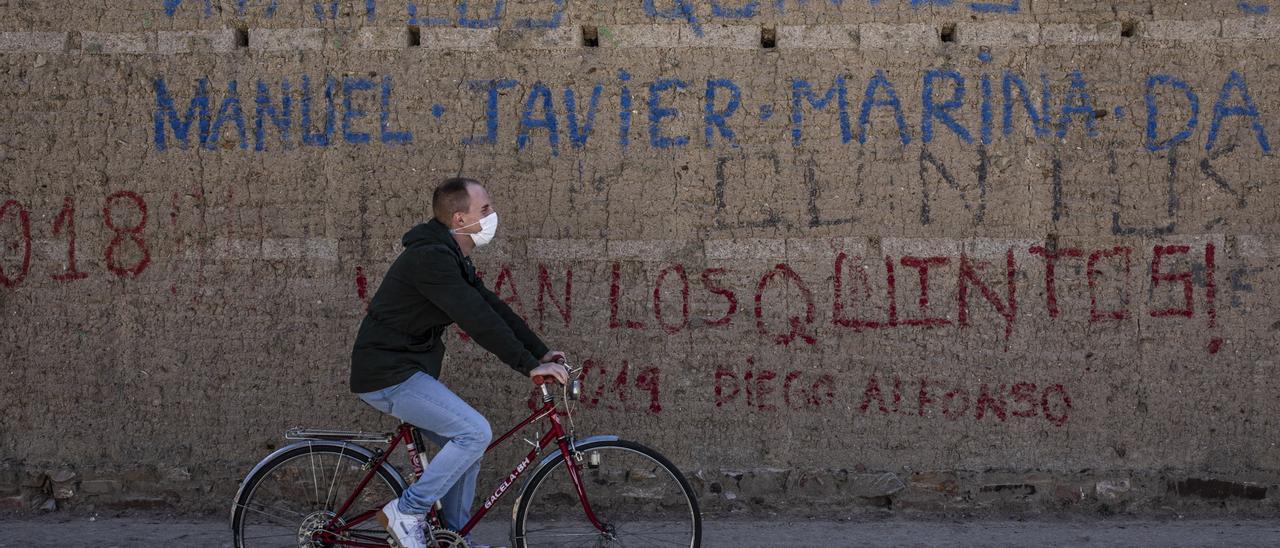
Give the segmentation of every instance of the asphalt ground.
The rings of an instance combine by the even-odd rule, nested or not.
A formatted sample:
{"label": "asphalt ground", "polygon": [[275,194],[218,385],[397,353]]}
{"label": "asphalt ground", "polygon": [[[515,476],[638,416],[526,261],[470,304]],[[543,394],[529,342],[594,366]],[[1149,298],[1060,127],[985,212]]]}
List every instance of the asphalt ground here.
{"label": "asphalt ground", "polygon": [[[1105,547],[1126,546],[1195,547],[1223,546],[1280,547],[1280,519],[1268,520],[1240,519],[1178,519],[1090,518],[999,520],[919,520],[898,518],[842,521],[768,517],[760,519],[715,519],[704,522],[704,546],[740,548],[755,547],[824,547],[828,546],[873,547],[1025,547],[1037,546]],[[0,547],[84,547],[107,548],[162,547],[221,548],[232,546],[227,521],[158,516],[124,517],[50,515],[0,518]],[[506,544],[508,524],[497,520],[480,526],[471,540],[499,546]]]}

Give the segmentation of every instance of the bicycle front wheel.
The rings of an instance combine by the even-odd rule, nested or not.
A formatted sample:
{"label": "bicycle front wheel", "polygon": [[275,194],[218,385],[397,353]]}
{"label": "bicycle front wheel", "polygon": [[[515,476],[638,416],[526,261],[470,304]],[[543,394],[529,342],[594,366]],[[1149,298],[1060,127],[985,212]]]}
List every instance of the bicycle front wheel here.
{"label": "bicycle front wheel", "polygon": [[595,516],[606,528],[602,532],[587,518],[565,464],[563,455],[558,456],[532,476],[514,514],[513,543],[517,548],[569,546],[650,546],[699,547],[701,538],[701,517],[696,498],[686,479],[670,461],[653,449],[634,442],[620,440],[594,442],[577,446],[582,458],[576,465],[589,504]]}
{"label": "bicycle front wheel", "polygon": [[[236,548],[293,547],[331,546],[314,539],[336,515],[340,525],[345,526],[357,517],[379,508],[388,501],[399,496],[404,488],[385,462],[344,513],[338,517],[337,512],[356,489],[367,472],[368,457],[344,443],[314,442],[278,454],[245,480],[232,511],[232,526]],[[367,519],[336,535],[344,541],[381,544],[387,535],[376,519]]]}

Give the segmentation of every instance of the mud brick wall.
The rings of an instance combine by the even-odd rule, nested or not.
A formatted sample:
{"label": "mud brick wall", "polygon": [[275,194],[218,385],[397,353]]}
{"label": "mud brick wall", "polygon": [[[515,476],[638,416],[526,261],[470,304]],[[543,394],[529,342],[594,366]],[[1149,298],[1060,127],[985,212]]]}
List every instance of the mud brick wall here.
{"label": "mud brick wall", "polygon": [[[363,308],[398,249],[400,234],[429,216],[430,190],[442,177],[463,174],[485,181],[503,218],[497,242],[475,254],[486,281],[550,341],[588,369],[579,432],[620,434],[659,447],[690,473],[710,511],[791,508],[831,515],[868,509],[1168,512],[1168,508],[1274,513],[1280,494],[1280,451],[1275,441],[1280,345],[1280,160],[1280,3],[1269,1],[784,1],[582,0],[434,1],[119,0],[112,2],[0,1],[0,365],[0,501],[6,508],[147,506],[222,512],[244,473],[295,425],[372,429],[394,425],[347,392],[348,352]],[[527,410],[530,385],[453,331],[444,377],[501,428]],[[484,474],[492,479],[515,453],[507,451]]]}

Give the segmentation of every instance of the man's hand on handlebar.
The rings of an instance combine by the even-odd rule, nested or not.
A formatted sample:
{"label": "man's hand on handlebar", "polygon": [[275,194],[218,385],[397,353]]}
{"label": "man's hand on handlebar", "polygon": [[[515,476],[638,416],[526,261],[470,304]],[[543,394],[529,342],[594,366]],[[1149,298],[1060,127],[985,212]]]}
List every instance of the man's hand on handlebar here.
{"label": "man's hand on handlebar", "polygon": [[564,364],[555,362],[543,363],[534,369],[530,371],[529,376],[536,381],[538,377],[551,377],[562,385],[567,384],[569,379],[567,367]]}
{"label": "man's hand on handlebar", "polygon": [[549,350],[545,355],[541,357],[539,361],[544,364],[546,363],[559,362],[565,360],[565,353],[557,350]]}

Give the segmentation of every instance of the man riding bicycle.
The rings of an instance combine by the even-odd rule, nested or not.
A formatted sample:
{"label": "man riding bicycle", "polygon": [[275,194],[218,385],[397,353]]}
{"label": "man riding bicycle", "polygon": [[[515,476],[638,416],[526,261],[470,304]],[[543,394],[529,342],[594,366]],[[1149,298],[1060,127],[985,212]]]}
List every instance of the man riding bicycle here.
{"label": "man riding bicycle", "polygon": [[483,285],[471,260],[471,251],[492,241],[499,220],[486,191],[476,180],[458,177],[440,182],[432,196],[433,219],[413,227],[402,238],[404,249],[392,264],[369,304],[353,347],[349,388],[368,404],[421,429],[440,449],[423,474],[398,498],[387,502],[377,518],[400,545],[409,548],[426,547],[426,512],[437,501],[441,502],[443,526],[457,531],[469,518],[481,458],[493,435],[486,419],[438,380],[445,348],[441,337],[448,326],[455,323],[483,348],[520,373],[532,377],[549,376],[564,384],[569,379],[565,368],[556,362],[565,354],[551,350],[504,301]]}

